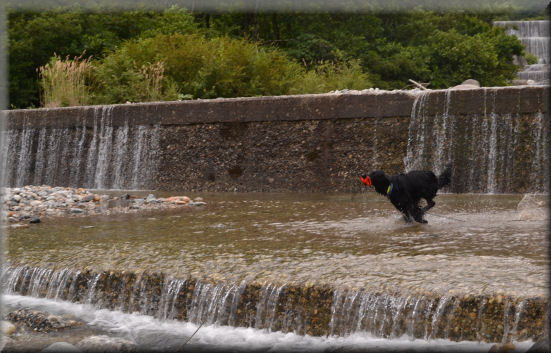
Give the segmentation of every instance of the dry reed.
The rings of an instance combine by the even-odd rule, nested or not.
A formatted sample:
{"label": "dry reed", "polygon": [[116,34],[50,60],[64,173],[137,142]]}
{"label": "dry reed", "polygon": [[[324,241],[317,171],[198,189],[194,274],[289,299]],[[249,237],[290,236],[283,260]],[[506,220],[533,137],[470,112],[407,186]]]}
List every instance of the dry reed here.
{"label": "dry reed", "polygon": [[164,69],[165,71],[163,62],[159,61],[157,63],[149,65],[142,65],[141,70],[141,74],[143,75],[145,88],[143,88],[142,97],[142,101],[159,101],[163,99],[163,91]]}
{"label": "dry reed", "polygon": [[43,107],[59,107],[85,105],[90,103],[90,93],[86,82],[90,77],[92,70],[92,65],[89,58],[83,59],[83,54],[70,60],[68,55],[64,61],[54,53],[54,57],[51,58],[49,63],[39,68],[39,72],[41,92],[41,103]]}

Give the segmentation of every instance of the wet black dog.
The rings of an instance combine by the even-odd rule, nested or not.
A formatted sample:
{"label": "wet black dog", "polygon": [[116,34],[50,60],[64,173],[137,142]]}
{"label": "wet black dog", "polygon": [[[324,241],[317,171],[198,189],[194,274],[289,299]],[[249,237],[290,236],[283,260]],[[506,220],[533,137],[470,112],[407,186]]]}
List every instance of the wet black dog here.
{"label": "wet black dog", "polygon": [[[383,171],[373,171],[367,176],[363,175],[360,180],[369,187],[375,187],[376,192],[382,195],[387,196],[392,203],[403,215],[406,222],[411,222],[412,218],[419,223],[428,223],[423,217],[426,212],[435,205],[433,199],[436,195],[438,190],[447,185],[451,182],[451,164],[449,164],[441,175],[437,177],[432,171],[412,171],[392,176],[387,176]],[[422,208],[418,205],[422,197],[427,201],[427,206]]]}

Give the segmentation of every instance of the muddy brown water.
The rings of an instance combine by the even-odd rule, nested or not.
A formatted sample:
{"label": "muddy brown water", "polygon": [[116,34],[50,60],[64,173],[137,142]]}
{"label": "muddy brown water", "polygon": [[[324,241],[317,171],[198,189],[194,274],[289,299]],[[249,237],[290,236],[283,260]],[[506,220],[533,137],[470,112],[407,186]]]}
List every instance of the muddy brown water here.
{"label": "muddy brown water", "polygon": [[[406,224],[388,201],[372,192],[355,194],[320,194],[220,193],[188,195],[203,197],[208,204],[200,208],[132,215],[62,219],[44,219],[41,224],[8,230],[4,259],[10,264],[62,268],[83,268],[142,271],[147,270],[164,272],[177,277],[193,276],[233,281],[254,280],[278,283],[313,282],[347,286],[410,291],[427,290],[444,293],[505,293],[513,295],[542,296],[547,292],[547,215],[522,218],[517,206],[524,195],[443,194],[436,198],[436,205],[426,217],[428,225]],[[130,193],[139,196],[148,195],[143,192]],[[158,196],[169,196],[162,193],[154,193]]]}

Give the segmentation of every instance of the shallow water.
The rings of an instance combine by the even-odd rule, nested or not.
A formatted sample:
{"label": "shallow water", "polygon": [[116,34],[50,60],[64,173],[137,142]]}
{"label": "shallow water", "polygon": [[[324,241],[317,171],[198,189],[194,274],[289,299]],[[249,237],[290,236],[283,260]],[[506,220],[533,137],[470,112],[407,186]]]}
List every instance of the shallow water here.
{"label": "shallow water", "polygon": [[176,277],[203,276],[231,281],[254,280],[282,283],[308,281],[360,287],[463,293],[490,293],[502,291],[512,295],[540,296],[547,294],[547,217],[521,218],[517,206],[523,195],[441,195],[436,198],[436,205],[426,217],[428,225],[405,224],[398,213],[386,199],[371,192],[359,194],[326,195],[322,194],[200,194],[209,204],[202,209],[159,212],[139,216],[129,215],[106,218],[45,219],[41,224],[9,230],[5,258],[9,263],[61,268],[90,267],[95,269],[163,271]]}

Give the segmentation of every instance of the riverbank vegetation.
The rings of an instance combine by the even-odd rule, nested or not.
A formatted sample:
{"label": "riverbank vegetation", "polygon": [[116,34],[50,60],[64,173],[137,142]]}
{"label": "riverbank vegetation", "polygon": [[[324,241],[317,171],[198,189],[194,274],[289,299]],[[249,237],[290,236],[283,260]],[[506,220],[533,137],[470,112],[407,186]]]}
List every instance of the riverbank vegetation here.
{"label": "riverbank vegetation", "polygon": [[161,12],[138,10],[115,12],[86,12],[77,8],[52,10],[41,12],[8,12],[9,56],[9,99],[11,108],[120,103],[128,102],[329,92],[338,89],[363,89],[373,87],[384,89],[408,88],[409,79],[430,84],[429,88],[443,88],[455,85],[471,77],[485,86],[507,85],[515,76],[517,68],[512,62],[513,55],[524,55],[524,50],[519,40],[505,34],[503,29],[492,26],[492,21],[511,17],[506,13],[439,13],[423,10],[398,13],[325,13],[311,14],[289,13],[193,13],[181,8],[174,7]]}

